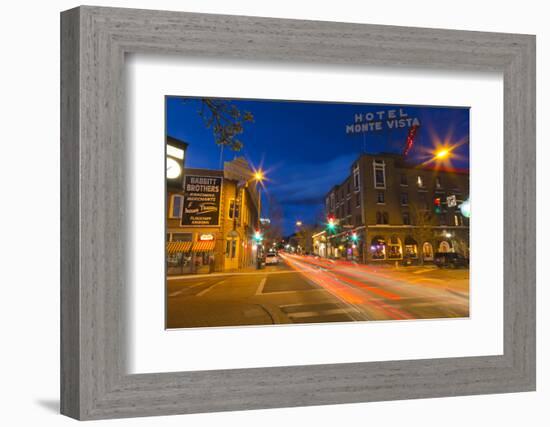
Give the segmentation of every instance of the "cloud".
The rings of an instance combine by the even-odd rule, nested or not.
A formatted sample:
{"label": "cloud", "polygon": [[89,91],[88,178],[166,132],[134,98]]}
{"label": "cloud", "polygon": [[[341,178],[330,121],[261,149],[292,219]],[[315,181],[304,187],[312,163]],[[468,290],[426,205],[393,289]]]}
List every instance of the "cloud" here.
{"label": "cloud", "polygon": [[355,152],[337,157],[327,162],[321,163],[295,163],[291,165],[286,165],[277,175],[286,177],[284,182],[274,182],[269,185],[269,193],[274,196],[281,205],[314,205],[322,203],[327,192],[335,185],[339,184],[349,175],[351,166],[358,156]]}

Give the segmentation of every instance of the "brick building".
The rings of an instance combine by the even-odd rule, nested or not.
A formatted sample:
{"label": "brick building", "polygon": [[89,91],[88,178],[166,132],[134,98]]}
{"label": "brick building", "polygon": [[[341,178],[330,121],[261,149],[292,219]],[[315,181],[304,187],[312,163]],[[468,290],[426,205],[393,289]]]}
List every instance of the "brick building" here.
{"label": "brick building", "polygon": [[194,218],[186,210],[196,210],[189,208],[190,193],[183,183],[190,183],[183,177],[181,186],[167,185],[166,234],[166,258],[168,275],[206,273],[237,270],[254,265],[256,258],[256,246],[252,240],[258,220],[259,201],[258,192],[254,183],[250,182],[253,172],[245,158],[238,158],[229,162],[225,162],[223,170],[199,169],[185,168],[183,173],[186,178],[192,177],[196,181],[205,185],[206,190],[214,193],[213,202],[198,203],[201,209],[216,220],[190,222],[188,218]]}
{"label": "brick building", "polygon": [[350,175],[326,194],[325,206],[327,216],[335,225],[313,235],[314,252],[321,256],[351,259],[365,263],[403,260],[404,256],[420,262],[432,261],[435,252],[458,252],[469,258],[469,220],[460,212],[460,204],[469,198],[469,172],[465,170],[450,170],[422,167],[407,163],[402,156],[393,154],[363,154],[350,166]]}

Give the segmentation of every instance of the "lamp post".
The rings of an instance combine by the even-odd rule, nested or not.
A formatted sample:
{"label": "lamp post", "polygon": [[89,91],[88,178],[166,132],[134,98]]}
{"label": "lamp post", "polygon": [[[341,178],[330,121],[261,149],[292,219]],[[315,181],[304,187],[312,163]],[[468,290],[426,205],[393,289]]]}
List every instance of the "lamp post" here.
{"label": "lamp post", "polygon": [[[252,179],[256,181],[256,185],[258,189],[258,214],[257,225],[258,229],[260,228],[261,210],[261,185],[265,177],[263,172],[260,168],[259,170],[255,171],[254,175]],[[259,188],[258,184],[260,184]]]}

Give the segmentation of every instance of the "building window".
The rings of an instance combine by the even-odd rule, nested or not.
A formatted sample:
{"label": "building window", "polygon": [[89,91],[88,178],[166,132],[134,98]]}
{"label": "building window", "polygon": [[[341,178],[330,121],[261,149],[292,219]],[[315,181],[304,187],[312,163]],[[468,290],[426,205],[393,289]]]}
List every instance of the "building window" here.
{"label": "building window", "polygon": [[389,242],[388,247],[387,255],[388,259],[401,259],[402,257],[402,248],[401,241],[400,239],[396,237],[392,237]]}
{"label": "building window", "polygon": [[335,195],[333,192],[330,196],[330,202],[331,210],[333,211],[335,207]]}
{"label": "building window", "polygon": [[230,219],[239,218],[240,212],[240,205],[238,201],[239,200],[235,201],[235,199],[231,199],[229,205],[229,211],[228,215]]}
{"label": "building window", "polygon": [[463,225],[461,216],[456,214],[454,214],[454,224],[455,226],[459,226]]}
{"label": "building window", "polygon": [[403,212],[403,224],[406,225],[411,225],[410,217],[410,213],[408,212]]}
{"label": "building window", "polygon": [[435,179],[435,187],[438,189],[442,188],[441,181],[440,177],[438,176],[436,176]]}
{"label": "building window", "polygon": [[360,225],[362,223],[362,219],[361,215],[356,215],[356,221],[355,225]]}
{"label": "building window", "polygon": [[347,206],[347,215],[351,215],[351,199],[348,199],[346,204]]}
{"label": "building window", "polygon": [[418,175],[417,178],[417,184],[418,188],[424,188],[424,182],[422,176]]}
{"label": "building window", "polygon": [[400,202],[402,206],[407,206],[409,202],[408,195],[408,193],[401,193],[400,196]]}
{"label": "building window", "polygon": [[359,167],[355,168],[353,172],[354,182],[354,188],[355,190],[359,190],[360,186],[359,173]]}
{"label": "building window", "polygon": [[410,258],[414,258],[414,259],[418,258],[418,248],[417,243],[412,237],[408,236],[405,238],[404,255],[405,257]]}
{"label": "building window", "polygon": [[401,174],[400,177],[400,185],[403,186],[408,186],[408,182],[407,175],[405,174]]}
{"label": "building window", "polygon": [[386,185],[385,184],[385,165],[384,161],[373,160],[374,178],[374,187],[377,188],[385,189]]}
{"label": "building window", "polygon": [[376,214],[376,223],[379,224],[384,225],[389,224],[389,214],[386,212],[382,212],[378,211]]}
{"label": "building window", "polygon": [[433,248],[430,242],[424,242],[422,249],[423,258],[425,261],[429,261],[433,260]]}
{"label": "building window", "polygon": [[347,194],[349,195],[351,192],[351,183],[348,179],[347,186]]}
{"label": "building window", "polygon": [[377,203],[380,204],[385,204],[385,192],[383,191],[378,191],[377,194]]}
{"label": "building window", "polygon": [[180,218],[182,217],[183,205],[183,196],[181,195],[172,195],[171,199],[170,210],[170,218]]}
{"label": "building window", "polygon": [[371,254],[371,258],[374,260],[384,260],[386,257],[386,244],[384,238],[380,236],[377,236],[372,239],[370,248]]}
{"label": "building window", "polygon": [[238,234],[234,231],[232,231],[227,235],[226,240],[226,247],[225,256],[228,258],[233,259],[237,257],[238,243],[238,239],[239,241]]}
{"label": "building window", "polygon": [[429,210],[429,207],[426,195],[424,192],[423,194],[419,194],[419,208],[422,210]]}
{"label": "building window", "polygon": [[360,207],[361,205],[361,199],[359,194],[357,194],[356,197],[356,207]]}

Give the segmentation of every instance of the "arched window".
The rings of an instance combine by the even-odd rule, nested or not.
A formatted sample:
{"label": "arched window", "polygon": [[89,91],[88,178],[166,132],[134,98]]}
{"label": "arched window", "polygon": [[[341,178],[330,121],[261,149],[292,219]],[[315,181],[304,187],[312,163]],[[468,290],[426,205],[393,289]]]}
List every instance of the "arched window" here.
{"label": "arched window", "polygon": [[390,239],[388,246],[388,259],[393,259],[393,260],[402,258],[402,249],[401,240],[398,238],[394,236],[393,235]]}
{"label": "arched window", "polygon": [[445,253],[450,252],[451,248],[450,244],[446,241],[441,241],[439,245],[439,247],[438,251],[441,252]]}
{"label": "arched window", "polygon": [[433,260],[433,249],[432,245],[428,242],[425,242],[423,245],[422,249],[423,253],[423,258],[425,261],[429,261]]}
{"label": "arched window", "polygon": [[405,239],[404,256],[410,258],[417,258],[418,256],[418,247],[417,243],[412,237],[408,236]]}
{"label": "arched window", "polygon": [[374,260],[382,260],[386,259],[386,243],[383,237],[379,236],[377,236],[372,239],[370,248],[371,254],[371,258]]}

